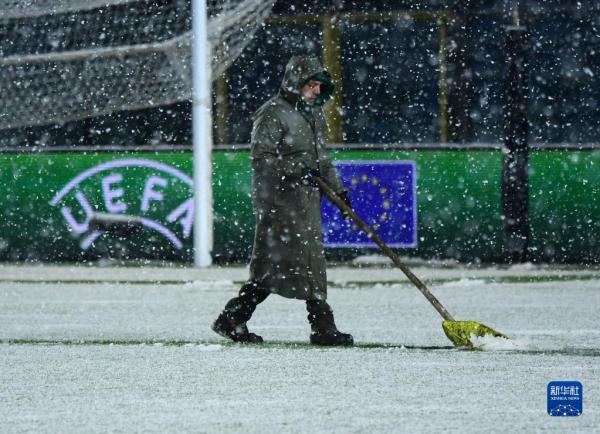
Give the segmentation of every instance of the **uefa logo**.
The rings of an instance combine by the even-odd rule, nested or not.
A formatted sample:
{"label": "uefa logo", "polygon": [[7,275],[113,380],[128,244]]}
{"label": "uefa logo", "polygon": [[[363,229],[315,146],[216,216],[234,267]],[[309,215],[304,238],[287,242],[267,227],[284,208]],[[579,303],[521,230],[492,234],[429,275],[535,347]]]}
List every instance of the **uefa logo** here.
{"label": "uefa logo", "polygon": [[98,238],[103,236],[104,232],[89,224],[92,218],[99,213],[116,217],[125,215],[134,216],[140,224],[167,240],[177,250],[182,249],[184,240],[191,236],[194,216],[193,197],[193,182],[191,178],[176,168],[157,161],[142,159],[121,159],[102,163],[79,174],[66,184],[50,201],[51,205],[58,208],[71,233],[77,237],[82,250],[88,250]]}

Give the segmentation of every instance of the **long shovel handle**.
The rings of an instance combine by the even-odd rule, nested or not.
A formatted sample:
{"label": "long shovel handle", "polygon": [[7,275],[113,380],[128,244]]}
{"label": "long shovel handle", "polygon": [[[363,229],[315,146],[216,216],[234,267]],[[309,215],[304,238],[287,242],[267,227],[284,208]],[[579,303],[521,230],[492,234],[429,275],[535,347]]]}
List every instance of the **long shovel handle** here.
{"label": "long shovel handle", "polygon": [[374,230],[357,215],[352,208],[347,205],[320,176],[314,176],[315,179],[321,189],[332,202],[339,208],[351,217],[358,225],[390,258],[394,263],[422,293],[445,320],[455,321],[454,319],[435,296],[431,293],[423,282],[415,275],[411,271],[400,259],[381,239]]}

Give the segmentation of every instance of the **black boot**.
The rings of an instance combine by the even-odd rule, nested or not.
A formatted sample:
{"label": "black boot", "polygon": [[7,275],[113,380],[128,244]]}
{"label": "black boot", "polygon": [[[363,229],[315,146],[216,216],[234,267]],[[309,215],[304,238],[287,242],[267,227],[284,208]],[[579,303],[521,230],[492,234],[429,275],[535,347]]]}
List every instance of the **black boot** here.
{"label": "black boot", "polygon": [[307,300],[308,319],[311,325],[312,331],[310,337],[311,344],[320,345],[333,346],[344,345],[349,346],[353,345],[353,339],[352,335],[340,332],[336,327],[332,310],[330,306],[325,301]]}
{"label": "black boot", "polygon": [[251,317],[257,305],[266,299],[269,293],[261,289],[254,282],[248,282],[240,289],[239,296],[230,300],[226,305],[223,311],[214,322],[211,328],[216,333],[235,342],[246,343],[263,343],[262,337],[253,333],[249,332],[246,323]]}
{"label": "black boot", "polygon": [[249,331],[245,323],[236,326],[233,322],[230,321],[226,314],[221,313],[211,326],[211,329],[218,334],[235,342],[242,343],[262,343],[263,339],[262,337]]}

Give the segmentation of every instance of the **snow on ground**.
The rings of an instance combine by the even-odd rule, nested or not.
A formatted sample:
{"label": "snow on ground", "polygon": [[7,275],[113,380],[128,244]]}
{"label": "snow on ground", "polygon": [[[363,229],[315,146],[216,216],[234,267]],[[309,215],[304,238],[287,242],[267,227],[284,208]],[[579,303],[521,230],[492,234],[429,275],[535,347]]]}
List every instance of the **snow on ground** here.
{"label": "snow on ground", "polygon": [[[416,264],[414,269],[457,320],[477,320],[510,336],[511,341],[482,340],[486,351],[455,350],[443,334],[439,315],[397,269],[376,266],[329,268],[330,298],[340,330],[352,332],[359,347],[323,349],[307,346],[309,328],[303,302],[272,296],[258,308],[249,326],[272,344],[261,347],[228,344],[210,331],[209,324],[247,276],[246,266],[202,269],[172,267],[113,268],[82,266],[0,266],[0,431],[5,432],[446,432],[558,431],[595,432],[600,424],[600,272],[593,268],[520,266],[507,268],[435,267]],[[584,414],[578,418],[559,418],[546,415],[546,385],[552,380],[579,380],[584,386]]]}

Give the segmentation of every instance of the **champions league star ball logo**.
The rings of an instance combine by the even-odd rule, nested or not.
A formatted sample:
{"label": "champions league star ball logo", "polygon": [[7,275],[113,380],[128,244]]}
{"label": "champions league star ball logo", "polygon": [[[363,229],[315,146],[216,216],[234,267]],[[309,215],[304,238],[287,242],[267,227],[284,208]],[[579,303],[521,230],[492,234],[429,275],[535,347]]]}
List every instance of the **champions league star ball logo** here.
{"label": "champions league star ball logo", "polygon": [[159,234],[166,239],[177,249],[182,249],[184,240],[190,237],[193,223],[193,182],[191,178],[173,167],[153,160],[135,159],[122,159],[100,164],[79,174],[69,182],[55,195],[50,204],[58,208],[70,230],[80,237],[80,247],[85,251],[105,232],[93,228],[89,223],[96,212],[118,216],[126,214],[136,216],[143,226]]}

